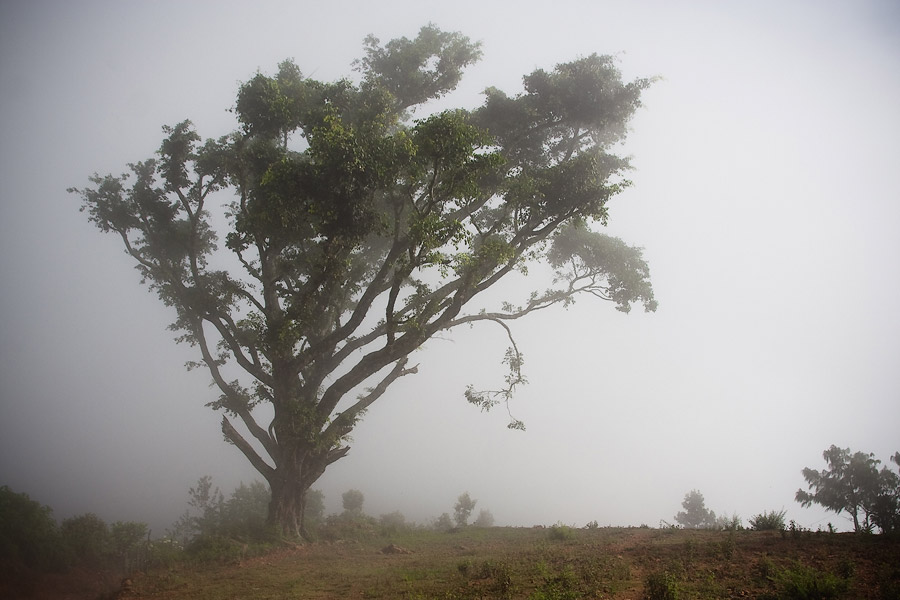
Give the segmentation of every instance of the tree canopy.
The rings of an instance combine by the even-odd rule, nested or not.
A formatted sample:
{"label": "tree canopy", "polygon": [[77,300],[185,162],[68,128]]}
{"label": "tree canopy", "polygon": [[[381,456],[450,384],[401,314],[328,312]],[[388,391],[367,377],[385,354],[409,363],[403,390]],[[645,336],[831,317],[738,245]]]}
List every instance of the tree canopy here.
{"label": "tree canopy", "polygon": [[[870,531],[875,527],[886,533],[900,531],[900,475],[885,467],[879,470],[880,460],[874,458],[874,454],[861,452],[851,453],[850,449],[833,445],[822,453],[829,468],[819,471],[805,467],[802,472],[810,491],[797,490],[796,501],[806,508],[814,503],[836,513],[847,512],[853,523],[855,532]],[[890,458],[900,467],[900,451]]]}
{"label": "tree canopy", "polygon": [[[592,224],[607,224],[607,201],[627,187],[628,159],[614,153],[650,79],[625,82],[611,57],[595,54],[524,76],[524,90],[512,96],[488,87],[482,107],[427,114],[427,103],[450,92],[481,52],[478,42],[428,25],[414,39],[364,40],[364,56],[354,64],[359,77],[326,83],[304,76],[294,61],[281,62],[275,75],[256,74],[239,88],[234,109],[240,129],[228,135],[203,141],[189,120],[163,128],[164,138],[154,158],[132,164],[124,175],[93,176],[89,187],[73,188],[92,222],[102,231],[118,235],[145,281],[178,316],[171,328],[198,350],[199,360],[188,366],[207,368],[221,395],[209,405],[223,412],[222,432],[266,479],[273,493],[268,518],[286,532],[301,534],[304,494],[328,466],[348,453],[348,436],[364,413],[399,378],[417,372],[408,356],[436,333],[487,320],[502,325],[512,342],[504,360],[509,370],[503,389],[484,392],[469,388],[465,397],[485,410],[508,399],[522,379],[523,358],[512,337],[508,322],[584,294],[610,301],[623,313],[638,303],[651,312],[657,307],[641,250],[593,230]],[[531,263],[546,263],[556,273],[551,286],[494,309],[471,306],[474,299],[511,273],[524,272]],[[258,422],[260,404],[271,407],[271,422]],[[511,417],[510,428],[524,425]]]}

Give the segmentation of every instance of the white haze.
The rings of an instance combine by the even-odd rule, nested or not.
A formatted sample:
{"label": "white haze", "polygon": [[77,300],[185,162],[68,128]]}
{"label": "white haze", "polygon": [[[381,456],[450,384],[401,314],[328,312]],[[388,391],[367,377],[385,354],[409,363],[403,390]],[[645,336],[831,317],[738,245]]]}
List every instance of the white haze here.
{"label": "white haze", "polygon": [[[847,524],[841,517],[794,503],[803,466],[822,468],[821,451],[833,444],[874,453],[883,460],[900,448],[900,236],[900,149],[900,4],[885,1],[719,2],[33,2],[0,3],[0,352],[0,483],[52,506],[58,518],[93,511],[108,520],[146,520],[158,535],[186,509],[187,489],[206,473],[225,491],[258,478],[239,451],[223,442],[216,414],[203,406],[216,396],[205,373],[182,368],[195,355],[166,330],[174,315],[143,287],[117,239],[97,233],[65,188],[85,185],[91,173],[123,172],[126,163],[148,158],[161,141],[160,126],[191,118],[203,137],[218,137],[236,127],[230,108],[239,83],[291,56],[308,76],[329,81],[348,75],[364,36],[414,36],[427,21],[483,41],[484,57],[446,104],[476,106],[484,86],[518,92],[522,74],[595,52],[617,55],[626,78],[660,75],[634,120],[626,151],[633,156],[632,187],[612,202],[608,232],[645,248],[660,308],[656,314],[619,314],[611,305],[584,299],[568,310],[547,311],[515,325],[529,380],[510,407],[528,431],[507,431],[504,409],[482,415],[462,398],[466,383],[489,387],[502,379],[503,331],[490,325],[451,333],[414,355],[421,373],[401,380],[371,410],[355,434],[351,454],[331,467],[319,483],[330,511],[340,510],[340,494],[350,488],[363,490],[370,515],[398,510],[420,522],[446,512],[464,490],[508,526],[547,523],[633,525],[671,521],[686,491],[699,488],[712,510],[744,517],[780,508],[804,527]],[[503,295],[508,299],[544,284],[532,277]]]}

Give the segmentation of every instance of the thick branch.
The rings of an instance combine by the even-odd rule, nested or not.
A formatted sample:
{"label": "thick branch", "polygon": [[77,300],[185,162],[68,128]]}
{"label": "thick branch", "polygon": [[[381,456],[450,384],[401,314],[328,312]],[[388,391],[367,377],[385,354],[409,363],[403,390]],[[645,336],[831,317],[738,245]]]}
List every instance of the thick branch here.
{"label": "thick branch", "polygon": [[253,419],[246,402],[246,398],[226,382],[219,369],[217,363],[210,353],[201,322],[196,322],[194,326],[196,339],[204,360],[217,386],[222,392],[229,402],[224,407],[238,415],[253,436],[262,443],[266,450],[274,460],[277,455],[277,445],[270,435]]}
{"label": "thick branch", "polygon": [[414,374],[418,372],[418,365],[410,369],[404,368],[408,362],[408,357],[405,357],[398,361],[394,367],[376,386],[360,397],[356,403],[342,413],[340,417],[334,420],[324,432],[325,439],[331,439],[330,436],[336,433],[337,428],[349,426],[355,420],[358,415],[364,411],[379,398],[383,395],[389,386],[398,378],[410,374]]}
{"label": "thick branch", "polygon": [[227,418],[223,416],[221,425],[223,434],[228,441],[236,446],[247,458],[250,462],[263,476],[267,481],[271,480],[275,473],[275,469],[266,463],[233,426]]}

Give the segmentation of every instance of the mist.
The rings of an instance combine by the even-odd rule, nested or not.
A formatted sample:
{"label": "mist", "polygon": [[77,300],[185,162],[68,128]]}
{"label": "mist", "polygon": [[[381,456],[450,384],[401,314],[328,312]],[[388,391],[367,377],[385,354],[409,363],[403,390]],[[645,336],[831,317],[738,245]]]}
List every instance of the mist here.
{"label": "mist", "polygon": [[[305,75],[328,81],[347,77],[369,32],[382,40],[413,35],[427,22],[483,42],[483,57],[442,105],[475,107],[489,85],[517,94],[524,74],[593,53],[616,55],[625,79],[657,76],[632,124],[624,152],[632,156],[631,187],[611,202],[607,232],[644,248],[659,306],[657,313],[620,314],[611,303],[581,299],[571,308],[542,311],[513,325],[529,383],[518,391],[509,408],[528,430],[509,432],[503,408],[482,414],[462,397],[466,384],[489,386],[503,378],[504,332],[488,324],[443,335],[412,355],[420,373],[397,381],[358,424],[348,456],[332,465],[314,487],[325,493],[327,513],[340,511],[343,491],[360,489],[369,515],[398,511],[421,523],[450,511],[458,495],[466,491],[502,525],[567,524],[635,525],[671,522],[686,492],[698,488],[716,513],[748,517],[775,508],[804,527],[849,526],[843,517],[794,503],[803,467],[823,468],[822,452],[832,444],[872,453],[883,460],[900,448],[900,248],[897,176],[900,163],[900,5],[889,0],[856,2],[640,3],[562,1],[553,3],[299,2],[6,2],[0,5],[0,277],[0,483],[52,507],[57,519],[93,511],[104,519],[144,521],[160,536],[186,508],[187,490],[206,474],[227,494],[240,483],[261,479],[237,449],[223,442],[217,413],[203,406],[217,397],[206,372],[183,368],[198,357],[166,329],[176,316],[145,288],[117,239],[98,234],[66,189],[151,156],[162,140],[161,127],[191,118],[204,140],[226,134],[238,127],[231,109],[239,84],[292,56]],[[546,287],[537,274],[500,286],[502,299],[518,301],[530,290]]]}

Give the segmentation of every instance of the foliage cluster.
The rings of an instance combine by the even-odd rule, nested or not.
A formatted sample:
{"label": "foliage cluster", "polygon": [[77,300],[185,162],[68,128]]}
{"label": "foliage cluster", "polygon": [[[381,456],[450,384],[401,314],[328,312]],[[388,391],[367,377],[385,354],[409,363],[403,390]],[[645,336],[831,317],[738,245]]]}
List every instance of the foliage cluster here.
{"label": "foliage cluster", "polygon": [[89,513],[65,519],[59,523],[54,519],[51,508],[33,500],[26,493],[15,493],[6,485],[0,488],[0,560],[7,564],[20,564],[37,571],[61,571],[73,566],[112,569],[126,573],[153,560],[159,551],[158,544],[150,542],[147,527],[144,523],[119,521],[108,524],[94,514]]}
{"label": "foliage cluster", "polygon": [[[816,504],[836,513],[848,512],[856,532],[865,531],[871,532],[876,528],[887,534],[900,532],[900,475],[886,466],[879,469],[880,460],[874,458],[874,454],[861,452],[851,453],[850,448],[844,449],[833,445],[822,453],[829,468],[819,471],[805,467],[802,472],[810,491],[798,490],[794,499],[805,507]],[[900,451],[889,458],[900,468]]]}

